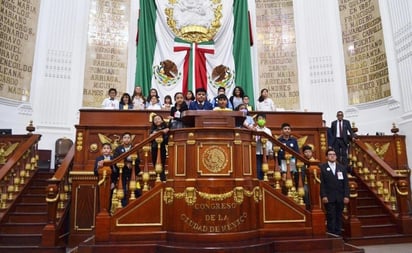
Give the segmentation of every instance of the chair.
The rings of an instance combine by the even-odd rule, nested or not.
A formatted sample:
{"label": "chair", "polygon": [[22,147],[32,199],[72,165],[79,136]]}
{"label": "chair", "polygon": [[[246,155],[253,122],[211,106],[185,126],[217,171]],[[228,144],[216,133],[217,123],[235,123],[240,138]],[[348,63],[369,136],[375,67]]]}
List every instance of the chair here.
{"label": "chair", "polygon": [[43,150],[39,149],[37,150],[39,158],[38,163],[38,168],[44,170],[50,170],[51,162],[51,150]]}
{"label": "chair", "polygon": [[60,166],[62,161],[65,157],[73,144],[73,142],[71,139],[64,137],[56,140],[55,145],[55,170],[57,170]]}

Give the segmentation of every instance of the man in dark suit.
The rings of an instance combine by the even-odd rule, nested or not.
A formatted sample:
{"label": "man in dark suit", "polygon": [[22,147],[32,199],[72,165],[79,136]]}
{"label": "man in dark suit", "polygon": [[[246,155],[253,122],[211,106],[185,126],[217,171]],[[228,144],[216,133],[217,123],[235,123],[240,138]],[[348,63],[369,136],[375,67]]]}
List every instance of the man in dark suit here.
{"label": "man in dark suit", "polygon": [[348,120],[344,120],[343,117],[344,116],[342,111],[337,111],[337,120],[333,121],[331,125],[331,132],[333,137],[332,146],[336,153],[338,161],[344,166],[348,166],[348,151],[349,145],[352,140],[353,136],[353,131],[350,123]]}
{"label": "man in dark suit", "polygon": [[329,148],[326,153],[327,161],[328,162],[320,165],[321,170],[320,177],[321,181],[320,186],[320,194],[322,202],[325,206],[327,223],[327,232],[338,235],[341,235],[342,220],[342,216],[344,205],[349,203],[349,187],[346,167],[336,162],[337,158],[335,150]]}
{"label": "man in dark suit", "polygon": [[189,106],[189,110],[213,110],[213,105],[207,99],[206,94],[206,90],[203,88],[200,88],[196,89],[196,100],[191,102]]}

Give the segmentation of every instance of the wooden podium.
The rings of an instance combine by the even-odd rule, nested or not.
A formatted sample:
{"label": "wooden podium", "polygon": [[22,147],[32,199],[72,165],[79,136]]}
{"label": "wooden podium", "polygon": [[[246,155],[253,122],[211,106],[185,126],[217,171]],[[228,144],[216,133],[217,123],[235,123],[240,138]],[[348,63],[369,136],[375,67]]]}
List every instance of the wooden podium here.
{"label": "wooden podium", "polygon": [[[156,249],[162,252],[214,252],[201,250],[212,246],[219,252],[274,252],[275,247],[286,247],[297,252],[303,248],[313,247],[329,240],[325,236],[324,216],[318,203],[319,198],[313,197],[312,210],[308,210],[289,196],[284,195],[281,190],[274,188],[274,182],[259,181],[256,177],[256,132],[236,126],[244,120],[243,112],[209,111],[186,111],[183,115],[183,121],[187,127],[169,131],[168,157],[167,164],[168,173],[166,183],[152,181],[148,191],[144,191],[141,196],[134,200],[130,200],[127,206],[118,208],[112,215],[98,213],[96,220],[94,244],[82,247],[94,249],[86,252],[110,252],[121,248],[128,252],[145,252]],[[95,121],[89,120],[91,125],[85,125],[81,122],[77,128],[85,137],[87,145],[96,139],[95,135],[105,129],[110,129],[109,121],[107,126],[93,125]],[[89,164],[91,156],[79,148],[76,151],[85,155],[78,157],[78,163],[82,159]],[[100,198],[105,195],[109,196],[110,189],[103,190],[111,184],[101,184],[100,189]],[[132,151],[142,154],[137,148],[146,146],[151,143],[138,142]],[[133,111],[125,113],[120,112],[116,117],[129,117],[140,112]],[[292,237],[301,240],[308,240],[306,245],[290,243]],[[155,169],[144,165],[142,171],[153,175]],[[307,176],[312,183],[316,181],[310,172]],[[92,119],[93,111],[84,111]],[[79,164],[78,169],[84,169],[84,165]],[[100,111],[95,112],[100,115]]]}
{"label": "wooden podium", "polygon": [[236,127],[241,126],[245,118],[244,112],[238,111],[219,111],[199,110],[197,111],[189,110],[182,113],[182,119],[185,124],[185,126],[190,127],[223,127],[232,128]]}

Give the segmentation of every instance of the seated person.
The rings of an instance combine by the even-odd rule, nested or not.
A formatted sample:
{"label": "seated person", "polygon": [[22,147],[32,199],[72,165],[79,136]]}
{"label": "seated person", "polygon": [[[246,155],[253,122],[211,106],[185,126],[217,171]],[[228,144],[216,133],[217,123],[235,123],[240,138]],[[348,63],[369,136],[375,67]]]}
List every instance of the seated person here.
{"label": "seated person", "polygon": [[200,88],[196,89],[196,100],[191,102],[189,106],[189,110],[211,110],[213,109],[213,105],[206,99],[206,90],[203,88]]}
{"label": "seated person", "polygon": [[217,96],[218,102],[218,106],[213,109],[215,111],[231,111],[233,110],[227,107],[228,102],[228,98],[223,94],[221,94]]}

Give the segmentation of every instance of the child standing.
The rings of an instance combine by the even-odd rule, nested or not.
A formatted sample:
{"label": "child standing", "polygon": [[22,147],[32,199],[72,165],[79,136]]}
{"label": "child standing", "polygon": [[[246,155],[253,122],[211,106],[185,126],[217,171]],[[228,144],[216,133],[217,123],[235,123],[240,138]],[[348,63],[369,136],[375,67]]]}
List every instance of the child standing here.
{"label": "child standing", "polygon": [[132,103],[130,95],[127,93],[123,93],[122,98],[121,96],[121,100],[119,104],[119,110],[128,110],[133,109],[133,103]]}
{"label": "child standing", "polygon": [[114,88],[110,88],[108,92],[108,96],[110,97],[104,99],[102,103],[102,107],[105,109],[118,109],[119,107],[119,101],[115,98],[117,95],[117,90]]}
{"label": "child standing", "polygon": [[164,102],[162,108],[164,110],[170,110],[172,106],[172,99],[170,95],[166,95],[164,98]]}
{"label": "child standing", "polygon": [[[111,144],[109,143],[104,143],[102,146],[101,151],[101,155],[96,158],[94,166],[94,172],[95,176],[98,176],[98,170],[103,167],[104,160],[105,161],[109,161],[113,159],[112,152]],[[107,210],[111,210],[111,203],[113,191],[118,178],[119,174],[115,166],[111,166],[111,181],[110,187],[111,191],[110,196],[109,206]]]}
{"label": "child standing", "polygon": [[[168,134],[169,129],[166,123],[161,115],[154,115],[152,119],[152,125],[150,131],[150,136],[151,136],[158,132],[163,132],[163,140],[160,146],[161,157],[162,171],[160,174],[160,178],[162,182],[166,181],[165,167],[166,157],[166,146],[168,142],[168,137],[167,132]],[[152,141],[151,150],[152,160],[153,166],[155,166],[157,161],[158,147],[158,143],[154,140]]]}
{"label": "child standing", "polygon": [[133,93],[132,97],[132,101],[134,106],[134,109],[140,110],[145,109],[145,98],[143,94],[142,89],[140,86],[136,86]]}
{"label": "child standing", "polygon": [[[263,145],[261,141],[261,137],[260,136],[256,136],[257,140],[256,141],[256,148],[257,176],[259,180],[263,180],[264,178],[264,174],[262,170],[263,158],[264,155],[273,155],[272,144],[272,142],[268,141],[266,143],[266,151],[263,150]],[[271,130],[270,129],[266,127],[266,116],[263,114],[259,114],[257,117],[257,122],[256,131],[260,132],[264,132],[271,136],[272,136]]]}
{"label": "child standing", "polygon": [[174,94],[175,104],[171,109],[169,118],[171,121],[171,127],[172,129],[181,128],[183,127],[183,123],[181,118],[182,114],[182,112],[188,110],[188,107],[184,100],[184,97],[182,92],[178,92]]}
{"label": "child standing", "polygon": [[150,101],[147,107],[145,108],[148,110],[160,110],[162,109],[159,103],[159,100],[157,96],[151,96]]}
{"label": "child standing", "polygon": [[256,106],[256,110],[259,111],[275,111],[276,109],[276,107],[273,101],[269,96],[269,94],[268,89],[265,88],[261,90],[261,94],[259,98],[258,97],[258,102]]}
{"label": "child standing", "polygon": [[231,111],[233,110],[227,107],[228,101],[228,100],[225,94],[221,94],[217,96],[218,104],[218,106],[213,108],[214,111]]}
{"label": "child standing", "polygon": [[249,96],[245,95],[243,98],[243,104],[245,104],[248,111],[253,111],[253,107],[249,104],[250,102]]}

